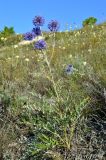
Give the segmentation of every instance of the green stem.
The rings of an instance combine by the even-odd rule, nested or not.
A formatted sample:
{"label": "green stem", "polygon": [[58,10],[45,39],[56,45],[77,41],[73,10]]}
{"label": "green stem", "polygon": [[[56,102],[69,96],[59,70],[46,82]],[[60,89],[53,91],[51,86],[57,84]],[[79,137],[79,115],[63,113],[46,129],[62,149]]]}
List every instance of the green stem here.
{"label": "green stem", "polygon": [[53,34],[53,47],[51,56],[50,61],[52,60],[54,54],[55,42],[55,31]]}
{"label": "green stem", "polygon": [[53,83],[54,90],[57,97],[58,103],[59,101],[59,97],[56,85],[54,80],[54,76],[53,78],[51,67],[46,54],[43,50],[42,52],[44,56],[45,60],[45,62],[46,62],[49,69],[50,74],[52,83]]}

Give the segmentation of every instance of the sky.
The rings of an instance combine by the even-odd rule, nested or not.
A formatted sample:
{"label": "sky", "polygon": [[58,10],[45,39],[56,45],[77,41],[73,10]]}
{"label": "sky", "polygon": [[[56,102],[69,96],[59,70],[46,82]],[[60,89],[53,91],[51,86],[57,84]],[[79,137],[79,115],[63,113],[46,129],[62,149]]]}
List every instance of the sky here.
{"label": "sky", "polygon": [[43,16],[45,19],[45,25],[41,28],[44,30],[48,30],[47,25],[51,20],[57,20],[60,24],[60,31],[67,29],[68,29],[66,24],[71,25],[73,29],[76,27],[80,28],[83,20],[87,18],[92,16],[97,18],[98,19],[98,23],[103,23],[101,22],[106,21],[106,0],[0,0],[0,31],[3,30],[4,26],[13,27],[16,33],[25,33],[31,31],[33,27],[34,27],[32,22],[33,18],[37,15]]}

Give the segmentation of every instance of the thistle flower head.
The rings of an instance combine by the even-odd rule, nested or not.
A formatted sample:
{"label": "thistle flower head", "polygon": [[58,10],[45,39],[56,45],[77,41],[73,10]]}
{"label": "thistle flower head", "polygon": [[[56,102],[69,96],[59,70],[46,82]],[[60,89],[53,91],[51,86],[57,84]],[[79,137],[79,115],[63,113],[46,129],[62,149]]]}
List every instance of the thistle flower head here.
{"label": "thistle flower head", "polygon": [[40,40],[36,42],[34,47],[36,48],[34,49],[43,50],[41,49],[46,49],[46,42],[44,40]]}
{"label": "thistle flower head", "polygon": [[36,27],[32,29],[32,32],[37,36],[41,35],[41,31],[40,27]]}
{"label": "thistle flower head", "polygon": [[58,31],[58,30],[60,26],[58,22],[59,21],[53,20],[50,22],[49,21],[48,28],[49,28],[51,32],[55,32]]}
{"label": "thistle flower head", "polygon": [[43,17],[39,16],[35,16],[33,20],[33,24],[36,26],[43,26],[43,25],[45,21],[45,19]]}
{"label": "thistle flower head", "polygon": [[65,70],[68,75],[71,74],[72,74],[73,70],[74,70],[73,65],[69,64],[66,68],[66,70]]}
{"label": "thistle flower head", "polygon": [[33,40],[31,39],[35,38],[35,34],[31,32],[28,32],[24,34],[23,35],[24,40]]}

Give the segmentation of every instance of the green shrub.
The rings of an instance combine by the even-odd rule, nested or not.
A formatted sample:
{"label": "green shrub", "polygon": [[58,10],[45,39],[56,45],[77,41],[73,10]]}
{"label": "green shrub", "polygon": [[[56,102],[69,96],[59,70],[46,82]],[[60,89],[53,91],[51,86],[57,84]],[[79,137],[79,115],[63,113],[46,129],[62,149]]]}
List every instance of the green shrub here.
{"label": "green shrub", "polygon": [[88,17],[90,18],[85,19],[82,24],[83,26],[83,27],[91,25],[94,25],[97,21],[97,19],[93,17]]}
{"label": "green shrub", "polygon": [[10,28],[6,26],[5,26],[3,30],[3,31],[0,32],[0,37],[7,37],[14,34],[15,32],[13,27],[10,27]]}
{"label": "green shrub", "polygon": [[[4,45],[7,45],[8,42],[10,44],[11,43],[11,39],[13,39],[13,42],[14,42],[14,36],[17,37],[15,36],[15,32],[13,27],[10,27],[10,28],[6,26],[4,28],[2,31],[0,31],[0,46],[4,46]],[[13,37],[13,38],[10,38]],[[8,39],[9,38],[9,40]],[[7,42],[7,41],[9,41]],[[16,39],[16,38],[15,39]],[[14,43],[13,44],[14,44]]]}
{"label": "green shrub", "polygon": [[5,46],[15,45],[15,44],[19,43],[22,39],[22,35],[14,35],[16,34],[12,35],[6,38],[2,37],[1,36],[0,43],[0,47]]}

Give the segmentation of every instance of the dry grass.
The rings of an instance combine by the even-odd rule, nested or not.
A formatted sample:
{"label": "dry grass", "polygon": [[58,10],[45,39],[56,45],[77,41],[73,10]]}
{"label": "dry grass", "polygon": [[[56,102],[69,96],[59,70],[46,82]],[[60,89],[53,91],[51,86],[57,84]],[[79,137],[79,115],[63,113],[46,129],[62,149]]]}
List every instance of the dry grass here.
{"label": "dry grass", "polygon": [[[97,152],[94,154],[89,150],[92,149],[92,145],[96,145],[99,141],[101,137],[97,138],[97,132],[92,129],[88,132],[87,123],[99,113],[97,112],[93,112],[92,107],[95,106],[96,110],[101,110],[101,107],[105,111],[104,88],[106,88],[106,72],[105,68],[106,62],[106,23],[91,28],[86,28],[76,31],[55,33],[55,46],[53,49],[53,36],[47,33],[44,34],[48,47],[46,52],[47,56],[50,61],[51,73],[44,59],[44,55],[39,51],[33,49],[33,43],[26,46],[21,46],[17,44],[13,44],[6,43],[3,48],[0,49],[0,114],[0,122],[1,126],[0,135],[1,142],[0,155],[2,159],[10,160],[8,159],[15,160],[33,159],[39,160],[44,159],[45,155],[47,158],[47,153],[55,153],[63,157],[68,160],[74,159],[77,160],[95,160]],[[72,75],[68,75],[65,73],[65,69],[68,64],[73,64],[75,70]],[[42,137],[35,140],[31,142],[32,148],[28,147],[29,139],[35,135],[39,135],[40,133],[45,134],[46,138]],[[38,148],[33,144],[34,142],[47,144],[40,148],[39,152],[35,152]],[[92,138],[88,145],[85,137],[83,137],[89,133]],[[101,150],[102,157],[97,160],[103,160],[104,151],[101,146],[105,143],[100,143],[99,146]],[[105,127],[106,112],[103,120],[99,121],[101,126],[103,121]],[[49,126],[50,131],[43,130],[43,126],[47,127],[46,122]],[[56,128],[55,130],[57,135],[53,135],[54,123]],[[57,99],[56,90],[59,97],[59,102]],[[68,141],[70,131],[71,139]],[[83,151],[87,154],[84,158]],[[68,157],[70,153],[72,158]],[[82,150],[84,146],[86,150]],[[50,155],[48,155],[48,159],[50,159]],[[71,150],[74,152],[71,155]],[[90,113],[92,116],[88,117]],[[47,139],[51,137],[48,141]]]}

